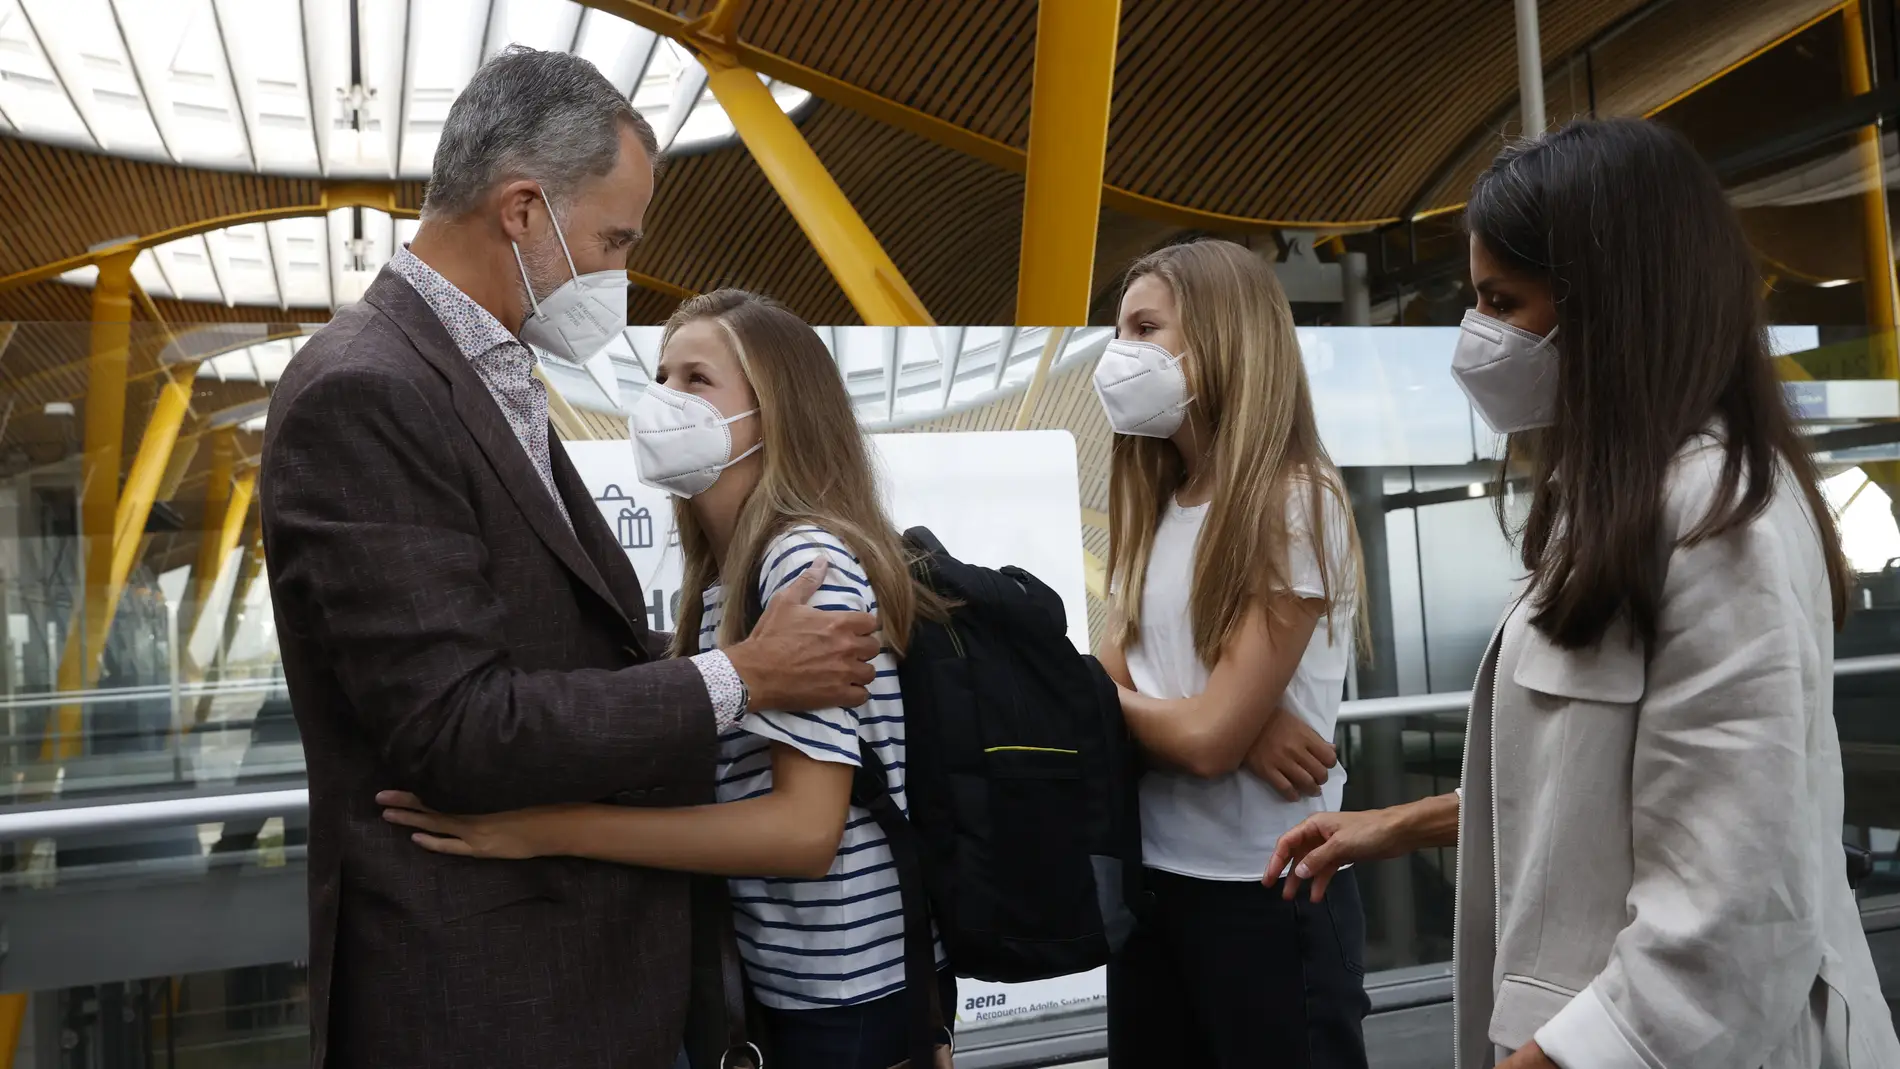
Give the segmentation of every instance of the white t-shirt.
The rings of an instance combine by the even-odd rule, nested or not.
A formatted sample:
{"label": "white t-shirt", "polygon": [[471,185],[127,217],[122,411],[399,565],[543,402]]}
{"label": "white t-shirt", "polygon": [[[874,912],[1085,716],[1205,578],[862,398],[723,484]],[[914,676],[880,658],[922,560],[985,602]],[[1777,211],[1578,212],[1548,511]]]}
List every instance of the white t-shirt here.
{"label": "white t-shirt", "polygon": [[[887,840],[866,810],[851,806],[837,854],[827,874],[819,878],[730,878],[738,947],[757,999],[775,1009],[804,1009],[859,1004],[892,994],[904,988],[904,929],[897,875]],[[716,798],[722,803],[760,796],[772,790],[770,742],[784,743],[817,761],[860,766],[860,739],[870,746],[884,766],[888,788],[895,805],[906,814],[904,717],[895,656],[887,647],[872,662],[876,675],[865,704],[855,709],[753,713],[720,738]],[[818,527],[801,525],[774,539],[764,552],[759,578],[763,603],[821,558],[829,561],[829,572],[809,604],[823,610],[876,612],[878,602],[859,561],[836,537]],[[717,585],[706,591],[699,642],[701,651],[713,648],[723,612],[722,590]]]}
{"label": "white t-shirt", "polygon": [[[1319,797],[1289,802],[1245,768],[1212,780],[1160,769],[1147,772],[1139,786],[1144,864],[1164,871],[1212,880],[1260,880],[1280,836],[1311,814],[1340,809],[1346,776],[1343,766],[1332,769]],[[1211,670],[1195,654],[1189,606],[1194,554],[1209,506],[1183,507],[1171,500],[1158,526],[1145,573],[1138,639],[1124,651],[1135,690],[1151,697],[1173,699],[1197,696],[1205,690]],[[1282,708],[1297,715],[1324,738],[1331,740],[1351,658],[1353,619],[1349,611],[1320,620],[1284,693]],[[1307,520],[1308,493],[1303,482],[1296,482],[1287,496],[1288,577],[1292,593],[1322,598],[1324,590]],[[1326,514],[1327,572],[1336,590],[1350,591],[1352,576],[1347,516],[1334,494],[1322,489],[1321,498]]]}

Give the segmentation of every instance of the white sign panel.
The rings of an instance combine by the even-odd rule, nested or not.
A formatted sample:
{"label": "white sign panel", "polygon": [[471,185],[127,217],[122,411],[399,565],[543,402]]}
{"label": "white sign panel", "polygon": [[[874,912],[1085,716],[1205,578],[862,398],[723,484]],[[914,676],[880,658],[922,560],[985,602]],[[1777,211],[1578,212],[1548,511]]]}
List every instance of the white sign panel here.
{"label": "white sign panel", "polygon": [[[871,436],[888,514],[897,528],[928,526],[953,555],[966,562],[993,567],[1014,564],[1034,573],[1063,598],[1072,642],[1088,650],[1088,622],[1080,531],[1079,481],[1074,441],[1066,430],[974,433],[898,433]],[[670,497],[638,482],[630,445],[624,441],[566,442],[569,455],[638,574],[648,601],[648,624],[669,631],[677,621],[681,562]],[[1100,971],[1017,986],[959,980],[959,1024],[978,1025],[1103,1002],[1106,976]]]}

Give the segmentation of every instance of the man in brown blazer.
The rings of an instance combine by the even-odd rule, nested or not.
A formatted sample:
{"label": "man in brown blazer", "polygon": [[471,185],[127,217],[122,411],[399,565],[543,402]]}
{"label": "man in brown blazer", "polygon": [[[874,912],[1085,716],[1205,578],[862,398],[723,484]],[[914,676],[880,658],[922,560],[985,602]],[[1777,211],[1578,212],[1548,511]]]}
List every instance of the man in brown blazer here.
{"label": "man in brown blazer", "polygon": [[306,344],[280,380],[269,415],[260,481],[265,544],[284,666],[309,765],[313,1065],[341,1067],[661,1069],[679,1053],[687,993],[690,914],[686,875],[562,858],[496,864],[428,853],[378,816],[377,791],[401,787],[444,809],[485,812],[577,800],[667,806],[712,801],[716,735],[751,707],[805,709],[861,704],[877,648],[872,617],[814,611],[799,597],[777,599],[747,642],[697,659],[660,660],[665,637],[648,632],[640,584],[551,430],[532,352],[519,338],[531,316],[542,316],[540,343],[571,279],[623,270],[654,190],[654,133],[592,65],[569,55],[516,49],[488,61],[453,105],[445,123],[418,234],[365,293]]}

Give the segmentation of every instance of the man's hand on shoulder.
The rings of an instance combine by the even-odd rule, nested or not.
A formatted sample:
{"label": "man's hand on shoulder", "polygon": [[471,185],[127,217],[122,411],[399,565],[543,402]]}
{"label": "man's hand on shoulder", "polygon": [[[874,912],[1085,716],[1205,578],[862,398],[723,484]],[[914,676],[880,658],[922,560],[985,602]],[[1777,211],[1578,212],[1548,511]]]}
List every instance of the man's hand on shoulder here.
{"label": "man's hand on shoulder", "polygon": [[837,707],[854,708],[868,701],[868,686],[876,677],[870,662],[881,651],[876,617],[871,613],[826,611],[809,606],[829,570],[829,562],[821,558],[790,582],[769,603],[748,638],[725,651],[749,692],[751,710],[776,709],[798,711]]}

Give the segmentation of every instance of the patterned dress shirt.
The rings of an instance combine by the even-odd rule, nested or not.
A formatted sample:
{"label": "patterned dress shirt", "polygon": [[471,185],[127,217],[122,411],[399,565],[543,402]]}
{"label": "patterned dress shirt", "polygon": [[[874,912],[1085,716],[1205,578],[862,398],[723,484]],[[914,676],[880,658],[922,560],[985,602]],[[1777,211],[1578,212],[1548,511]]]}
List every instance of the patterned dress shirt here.
{"label": "patterned dress shirt", "polygon": [[[556,509],[571,530],[573,521],[554,483],[551,460],[549,404],[544,384],[532,375],[537,361],[534,352],[487,310],[403,246],[391,260],[390,267],[416,290],[440,321],[457,349],[468,359],[493,398],[537,472]],[[720,732],[735,726],[746,711],[746,690],[725,652],[713,651],[691,658],[704,679]]]}

